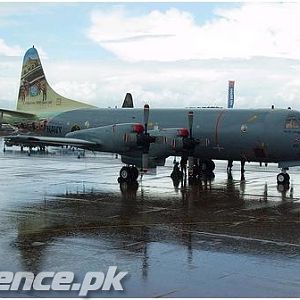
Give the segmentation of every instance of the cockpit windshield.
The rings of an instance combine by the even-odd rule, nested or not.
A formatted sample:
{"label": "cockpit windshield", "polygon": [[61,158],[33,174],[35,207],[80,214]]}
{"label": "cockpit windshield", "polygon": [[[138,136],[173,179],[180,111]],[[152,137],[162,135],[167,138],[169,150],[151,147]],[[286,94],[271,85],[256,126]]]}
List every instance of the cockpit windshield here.
{"label": "cockpit windshield", "polygon": [[285,124],[285,128],[288,129],[299,129],[300,127],[300,120],[295,117],[291,117],[293,116],[289,117],[288,117]]}

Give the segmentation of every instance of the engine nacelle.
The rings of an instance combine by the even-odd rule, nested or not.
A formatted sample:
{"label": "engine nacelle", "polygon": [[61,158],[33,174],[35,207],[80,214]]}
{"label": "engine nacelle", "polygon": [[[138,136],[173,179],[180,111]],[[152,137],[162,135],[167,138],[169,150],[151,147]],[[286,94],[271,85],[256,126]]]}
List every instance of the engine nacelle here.
{"label": "engine nacelle", "polygon": [[151,146],[151,153],[154,152],[158,157],[160,152],[162,154],[160,155],[168,156],[175,155],[183,151],[184,143],[183,144],[183,139],[189,136],[189,131],[185,128],[166,128],[168,129],[164,129],[149,131],[149,132],[152,136],[156,137],[156,141]]}
{"label": "engine nacelle", "polygon": [[[125,123],[123,124],[117,124],[95,128],[86,129],[72,132],[67,134],[65,137],[91,141],[97,144],[92,149],[99,151],[117,153],[130,157],[135,157],[139,160],[143,149],[143,145],[141,142],[141,137],[143,137],[144,131],[144,125],[137,123]],[[183,139],[189,136],[189,131],[185,128],[166,128],[168,129],[150,130],[148,131],[149,135],[147,137],[154,140],[150,144],[149,157],[155,161],[164,160],[166,157],[180,154],[183,150]]]}
{"label": "engine nacelle", "polygon": [[98,145],[95,150],[106,152],[121,153],[127,152],[133,150],[140,148],[137,143],[137,135],[144,133],[144,128],[142,124],[136,123],[125,123],[123,124],[117,124],[106,126],[94,128],[87,129],[73,132],[67,134],[66,137],[71,138],[86,140],[94,142]]}
{"label": "engine nacelle", "polygon": [[[158,166],[164,166],[165,160],[168,156],[176,155],[182,152],[184,146],[183,139],[189,136],[188,130],[184,128],[167,128],[169,129],[149,130],[148,132],[150,136],[155,138],[155,142],[151,143],[149,151],[149,158],[148,165],[150,168],[154,168]],[[122,162],[127,164],[131,164],[141,168],[142,164],[142,155],[141,151],[132,151],[131,153],[127,153],[122,156]],[[126,142],[133,142],[137,140],[137,135],[127,134],[126,137]]]}

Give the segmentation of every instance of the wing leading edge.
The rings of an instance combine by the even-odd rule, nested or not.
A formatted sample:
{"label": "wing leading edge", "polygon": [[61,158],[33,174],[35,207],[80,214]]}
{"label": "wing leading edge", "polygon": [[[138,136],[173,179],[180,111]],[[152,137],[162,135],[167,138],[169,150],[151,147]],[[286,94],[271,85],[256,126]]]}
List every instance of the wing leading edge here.
{"label": "wing leading edge", "polygon": [[87,141],[82,139],[70,138],[45,137],[20,135],[16,136],[9,136],[4,138],[7,145],[14,145],[21,144],[19,145],[41,146],[71,146],[86,149],[90,149],[92,150],[96,148],[101,146],[101,144],[97,142]]}

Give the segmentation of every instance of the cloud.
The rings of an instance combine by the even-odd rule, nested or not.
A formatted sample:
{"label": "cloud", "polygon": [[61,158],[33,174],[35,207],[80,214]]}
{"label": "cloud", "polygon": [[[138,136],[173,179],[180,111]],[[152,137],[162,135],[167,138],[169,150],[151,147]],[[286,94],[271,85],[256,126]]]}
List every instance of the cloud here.
{"label": "cloud", "polygon": [[226,107],[227,97],[228,80],[232,79],[236,80],[236,99],[235,108],[256,108],[271,107],[272,103],[277,107],[286,107],[300,108],[299,98],[300,98],[299,80],[300,76],[300,61],[292,59],[255,57],[247,60],[241,59],[233,59],[221,60],[217,59],[168,62],[121,62],[117,61],[71,62],[58,62],[54,64],[50,61],[45,62],[45,68],[48,80],[51,84],[60,94],[77,100],[86,101],[100,107],[120,106],[126,92],[132,92],[136,106],[141,107],[147,102],[153,107],[221,106]]}
{"label": "cloud", "polygon": [[18,46],[11,46],[7,45],[5,41],[4,40],[0,38],[0,55],[9,56],[18,56],[22,55],[24,51]]}
{"label": "cloud", "polygon": [[[127,92],[132,92],[136,107],[141,107],[147,102],[153,107],[220,106],[227,107],[227,84],[230,79],[236,80],[236,108],[260,108],[271,107],[272,103],[277,107],[287,108],[289,106],[300,110],[300,61],[292,59],[256,57],[248,59],[215,59],[168,62],[140,62],[112,61],[62,61],[50,59],[43,61],[43,66],[48,82],[57,92],[66,97],[96,105],[100,107],[109,107],[120,106]],[[11,108],[15,107],[22,61],[13,57],[6,57],[0,64],[0,101],[10,100]]]}
{"label": "cloud", "polygon": [[257,56],[278,57],[300,59],[300,3],[248,3],[242,5],[238,8],[222,9],[215,10],[213,17],[203,25],[199,25],[191,13],[172,8],[165,11],[154,10],[142,16],[131,16],[129,12],[121,8],[116,9],[111,12],[96,10],[91,13],[91,24],[86,35],[92,40],[121,59],[129,61],[142,61],[146,60],[161,61],[170,61],[196,59],[225,58],[247,58]]}
{"label": "cloud", "polygon": [[61,95],[65,96],[66,95],[72,95],[73,99],[85,99],[86,102],[92,101],[96,99],[98,95],[97,95],[96,91],[97,87],[96,88],[96,83],[90,82],[83,82],[76,80],[78,81],[60,81],[53,84],[52,88],[57,91],[59,91]]}
{"label": "cloud", "polygon": [[[131,91],[136,106],[141,107],[147,102],[153,107],[226,106],[228,80],[236,80],[236,108],[255,108],[270,107],[273,103],[277,107],[292,107],[300,110],[300,49],[299,45],[300,29],[298,18],[300,4],[282,3],[273,3],[269,4],[243,4],[240,8],[216,10],[213,18],[203,25],[199,25],[191,13],[173,9],[162,12],[154,11],[142,16],[133,16],[121,8],[111,11],[93,11],[92,22],[88,32],[89,36],[121,59],[93,60],[92,54],[88,59],[67,60],[63,61],[50,57],[42,62],[48,80],[52,87],[65,97],[90,103],[102,107],[121,105],[126,93]],[[11,108],[15,106],[22,60],[9,56],[2,56],[0,63],[0,100],[10,100]],[[0,40],[9,48],[13,48]]]}

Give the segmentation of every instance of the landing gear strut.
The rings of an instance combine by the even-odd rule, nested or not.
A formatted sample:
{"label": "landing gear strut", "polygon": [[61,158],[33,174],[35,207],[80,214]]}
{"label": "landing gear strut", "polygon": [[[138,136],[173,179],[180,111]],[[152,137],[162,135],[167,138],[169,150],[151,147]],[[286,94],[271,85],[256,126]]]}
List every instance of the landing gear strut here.
{"label": "landing gear strut", "polygon": [[287,168],[283,168],[281,174],[280,172],[277,176],[277,184],[280,185],[285,185],[289,184],[290,180],[290,177],[288,173],[285,172],[289,169]]}
{"label": "landing gear strut", "polygon": [[134,166],[125,166],[121,168],[120,172],[120,176],[118,179],[118,183],[125,182],[131,183],[132,182],[136,182],[137,179],[139,174],[138,169]]}
{"label": "landing gear strut", "polygon": [[244,176],[245,172],[245,164],[246,160],[245,159],[241,159],[241,181],[245,181],[245,174]]}

